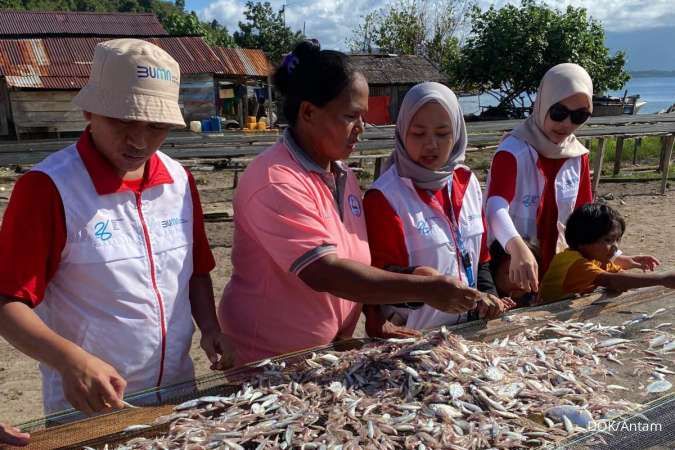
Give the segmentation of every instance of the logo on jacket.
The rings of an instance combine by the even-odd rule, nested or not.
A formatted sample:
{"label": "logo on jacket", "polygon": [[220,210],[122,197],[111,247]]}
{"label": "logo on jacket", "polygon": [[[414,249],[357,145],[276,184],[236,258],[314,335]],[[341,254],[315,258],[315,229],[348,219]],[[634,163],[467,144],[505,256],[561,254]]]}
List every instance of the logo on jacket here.
{"label": "logo on jacket", "polygon": [[177,225],[185,223],[187,223],[187,220],[179,217],[173,217],[175,218],[166,219],[161,221],[161,226],[164,228],[168,228]]}
{"label": "logo on jacket", "polygon": [[357,217],[360,217],[362,213],[362,210],[360,202],[354,195],[349,195],[348,200],[349,206],[351,210],[353,215]]}
{"label": "logo on jacket", "polygon": [[111,221],[107,220],[98,222],[94,225],[94,233],[95,237],[96,237],[102,241],[105,241],[112,238],[112,234],[108,230],[109,225]]}
{"label": "logo on jacket", "polygon": [[531,207],[539,204],[539,202],[540,196],[536,195],[524,195],[522,199],[522,203],[523,203],[525,207]]}
{"label": "logo on jacket", "polygon": [[417,222],[415,226],[419,233],[424,236],[429,235],[431,232],[431,227],[427,221],[423,219],[422,219]]}

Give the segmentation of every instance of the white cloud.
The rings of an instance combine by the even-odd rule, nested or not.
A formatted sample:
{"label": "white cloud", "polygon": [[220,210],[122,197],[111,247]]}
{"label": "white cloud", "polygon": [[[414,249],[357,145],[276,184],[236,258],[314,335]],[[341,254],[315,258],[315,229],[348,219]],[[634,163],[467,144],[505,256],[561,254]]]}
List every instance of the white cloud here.
{"label": "white cloud", "polygon": [[[544,0],[548,5],[563,10],[568,6],[581,7],[586,8],[591,16],[602,23],[606,31],[629,31],[643,29],[648,29],[672,25],[675,20],[675,11],[672,0]],[[521,1],[511,0],[501,0],[493,2],[481,0],[480,4],[485,7],[493,3],[498,7],[508,3],[518,5]]]}
{"label": "white cloud", "polygon": [[[293,30],[302,30],[304,24],[307,36],[318,38],[324,48],[345,49],[347,40],[355,26],[361,22],[363,16],[373,10],[384,7],[392,1],[382,0],[285,0],[274,0],[270,2],[276,11],[286,2],[286,22]],[[586,8],[592,17],[600,21],[604,26],[606,31],[629,31],[669,26],[675,23],[675,11],[672,0],[544,0],[550,6],[563,9],[569,5]],[[243,20],[244,0],[217,0],[197,13],[203,19],[216,19],[227,27],[230,32],[237,30],[239,21]],[[479,0],[479,4],[484,8],[494,3],[498,8],[508,3],[519,5],[521,0],[503,0],[491,1]]]}
{"label": "white cloud", "polygon": [[209,21],[216,19],[220,24],[225,26],[230,33],[238,29],[238,22],[244,19],[243,15],[245,8],[244,2],[237,0],[217,0],[198,12],[200,19]]}

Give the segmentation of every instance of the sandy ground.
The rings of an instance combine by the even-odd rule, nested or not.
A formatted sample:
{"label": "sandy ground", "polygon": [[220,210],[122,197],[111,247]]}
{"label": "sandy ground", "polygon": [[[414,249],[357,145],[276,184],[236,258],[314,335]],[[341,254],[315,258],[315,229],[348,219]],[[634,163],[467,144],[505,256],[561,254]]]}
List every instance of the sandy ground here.
{"label": "sandy ground", "polygon": [[[666,196],[657,195],[657,183],[609,184],[601,184],[601,195],[609,198],[608,203],[622,212],[629,224],[621,246],[626,254],[652,254],[661,260],[663,268],[675,269],[675,194],[675,190],[671,187]],[[0,421],[18,424],[42,416],[40,375],[35,362],[14,349],[0,337]],[[230,256],[233,226],[230,220],[206,223],[207,231],[218,266],[212,274],[217,301],[231,273]],[[195,172],[204,205],[205,212],[231,210],[232,186],[232,173],[225,171],[212,172]],[[0,212],[4,210],[17,175],[8,169],[0,169]],[[197,332],[194,337],[192,353],[199,376],[209,372],[207,361],[198,345],[199,337]],[[362,325],[357,331],[360,336],[363,332]]]}

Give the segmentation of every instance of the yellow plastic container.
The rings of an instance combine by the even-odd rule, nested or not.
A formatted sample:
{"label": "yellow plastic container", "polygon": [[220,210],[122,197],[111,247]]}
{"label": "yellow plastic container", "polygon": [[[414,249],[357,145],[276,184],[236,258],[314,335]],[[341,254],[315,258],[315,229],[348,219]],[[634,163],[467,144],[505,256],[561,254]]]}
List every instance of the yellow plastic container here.
{"label": "yellow plastic container", "polygon": [[267,130],[268,126],[266,122],[264,121],[260,121],[259,123],[258,121],[257,128],[259,130]]}

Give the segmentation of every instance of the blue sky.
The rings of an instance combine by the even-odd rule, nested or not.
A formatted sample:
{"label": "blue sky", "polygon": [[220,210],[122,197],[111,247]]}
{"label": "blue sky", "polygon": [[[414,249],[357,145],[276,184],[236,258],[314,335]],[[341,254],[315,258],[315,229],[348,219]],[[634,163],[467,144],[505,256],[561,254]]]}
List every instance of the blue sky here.
{"label": "blue sky", "polygon": [[[623,49],[628,53],[628,68],[634,70],[657,69],[675,70],[675,3],[671,0],[544,0],[549,4],[562,9],[568,5],[587,7],[592,16],[604,24],[607,36],[607,44],[610,50]],[[273,0],[269,2],[278,10],[285,2],[287,23],[294,29],[302,30],[304,24],[308,36],[319,38],[324,48],[345,49],[345,40],[349,37],[354,26],[360,22],[362,16],[373,10],[385,6],[388,2],[381,0]],[[187,0],[187,9],[195,10],[202,19],[215,19],[227,26],[230,31],[236,30],[238,21],[242,20],[245,0]],[[492,3],[498,7],[508,3],[519,4],[519,0],[499,0],[491,2],[483,0],[478,1],[484,7]]]}

